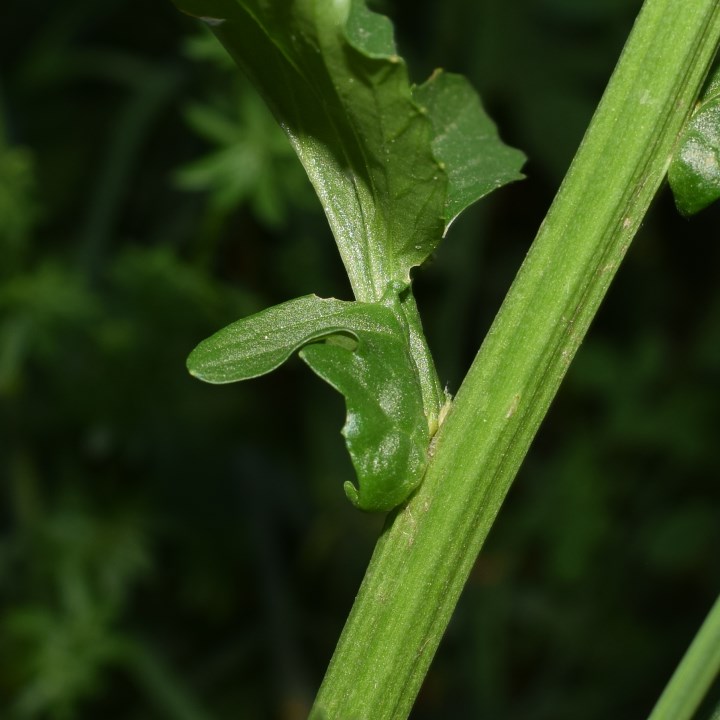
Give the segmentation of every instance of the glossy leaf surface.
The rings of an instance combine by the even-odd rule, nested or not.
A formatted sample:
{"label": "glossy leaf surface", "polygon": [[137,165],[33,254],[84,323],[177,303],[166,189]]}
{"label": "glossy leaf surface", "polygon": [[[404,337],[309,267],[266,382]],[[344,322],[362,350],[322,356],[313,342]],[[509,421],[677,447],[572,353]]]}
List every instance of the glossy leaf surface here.
{"label": "glossy leaf surface", "polygon": [[521,177],[522,154],[503,145],[470,86],[451,75],[435,78],[416,96],[409,82],[406,65],[396,52],[390,20],[367,9],[364,0],[295,0],[289,3],[266,0],[174,0],[179,9],[206,20],[240,66],[260,90],[290,138],[318,194],[332,228],[358,300],[379,301],[393,281],[408,282],[411,267],[421,264],[437,246],[448,224],[465,207],[498,185]]}
{"label": "glossy leaf surface", "polygon": [[520,152],[500,142],[495,124],[484,111],[477,94],[464,76],[436,71],[424,84],[413,89],[413,97],[427,113],[433,127],[432,151],[449,177],[444,211],[445,231],[460,213],[474,202],[500,187],[523,177],[519,171],[524,158]]}
{"label": "glossy leaf surface", "polygon": [[423,409],[421,390],[400,324],[391,308],[386,306],[319,298],[311,295],[292,300],[233,323],[200,344],[188,357],[188,368],[193,375],[210,383],[226,383],[252,378],[271,371],[302,346],[301,358],[319,375],[346,397],[347,417],[343,432],[358,479],[358,487],[346,482],[345,490],[352,503],[364,510],[387,511],[404,501],[420,482],[425,470],[429,433]]}
{"label": "glossy leaf surface", "polygon": [[668,179],[672,189],[677,207],[682,214],[688,216],[695,214],[720,198],[720,72],[712,80],[702,100],[682,132],[668,172]]}

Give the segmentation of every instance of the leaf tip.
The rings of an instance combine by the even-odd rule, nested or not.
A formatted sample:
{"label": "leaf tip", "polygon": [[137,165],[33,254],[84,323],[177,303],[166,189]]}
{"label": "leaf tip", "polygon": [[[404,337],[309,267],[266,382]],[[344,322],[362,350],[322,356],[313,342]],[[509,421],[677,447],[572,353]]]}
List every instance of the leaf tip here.
{"label": "leaf tip", "polygon": [[206,345],[207,341],[202,341],[188,356],[186,362],[186,369],[191,376],[196,379],[207,383],[218,384],[224,382],[219,377],[214,376],[205,355]]}

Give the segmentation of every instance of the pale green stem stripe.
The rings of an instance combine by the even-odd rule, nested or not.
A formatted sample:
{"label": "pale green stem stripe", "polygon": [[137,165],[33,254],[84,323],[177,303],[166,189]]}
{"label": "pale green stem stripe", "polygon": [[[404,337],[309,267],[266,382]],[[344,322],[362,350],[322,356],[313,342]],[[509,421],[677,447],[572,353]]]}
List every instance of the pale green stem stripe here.
{"label": "pale green stem stripe", "polygon": [[466,580],[509,487],[624,254],[666,172],[675,138],[687,117],[715,53],[720,35],[720,3],[716,0],[647,0],[572,166],[436,440],[425,481],[410,503],[390,521],[381,537],[315,703],[311,718],[333,720],[404,720],[408,714]]}
{"label": "pale green stem stripe", "polygon": [[711,685],[720,675],[720,598],[719,596],[709,614],[676,670],[651,714],[648,720],[689,720],[694,714]]}

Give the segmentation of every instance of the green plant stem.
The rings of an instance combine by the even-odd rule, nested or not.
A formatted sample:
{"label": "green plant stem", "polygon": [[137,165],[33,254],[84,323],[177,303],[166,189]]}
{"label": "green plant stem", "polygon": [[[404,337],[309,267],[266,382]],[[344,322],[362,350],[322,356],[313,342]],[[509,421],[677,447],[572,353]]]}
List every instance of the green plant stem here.
{"label": "green plant stem", "polygon": [[317,697],[311,718],[333,720],[400,720],[407,717],[466,580],[509,487],[577,349],[667,169],[673,146],[704,80],[720,39],[720,4],[715,0],[647,0],[642,10],[581,147],[525,261],[431,449],[431,460],[423,485],[407,505],[388,520]]}
{"label": "green plant stem", "polygon": [[424,412],[427,418],[431,434],[437,432],[439,412],[444,401],[444,392],[423,330],[420,316],[412,290],[408,288],[400,297],[401,320],[405,326],[408,335],[412,358],[416,368],[422,391]]}
{"label": "green plant stem", "polygon": [[704,696],[714,681],[720,674],[720,596],[714,604],[711,610],[650,715],[649,720],[688,720],[693,716]]}

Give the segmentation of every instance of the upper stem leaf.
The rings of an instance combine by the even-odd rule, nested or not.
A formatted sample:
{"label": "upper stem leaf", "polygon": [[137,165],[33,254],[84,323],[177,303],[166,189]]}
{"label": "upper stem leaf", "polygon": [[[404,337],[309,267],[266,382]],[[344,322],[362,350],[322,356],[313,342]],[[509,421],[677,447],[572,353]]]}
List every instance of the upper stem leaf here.
{"label": "upper stem leaf", "polygon": [[361,0],[173,0],[181,10],[207,20],[215,33],[262,93],[288,135],[319,196],[331,226],[357,299],[368,302],[379,301],[393,282],[408,282],[411,267],[421,264],[435,249],[448,225],[462,209],[492,189],[519,177],[524,155],[503,145],[470,86],[454,76],[437,76],[419,90],[411,88],[405,63],[397,54],[390,20],[369,10]]}
{"label": "upper stem leaf", "polygon": [[503,185],[524,177],[519,171],[525,158],[521,152],[502,143],[499,138],[496,127],[481,105],[480,98],[465,77],[437,70],[424,84],[413,89],[413,97],[427,112],[433,126],[433,152],[449,178],[444,211],[445,231],[459,214],[471,204]]}

